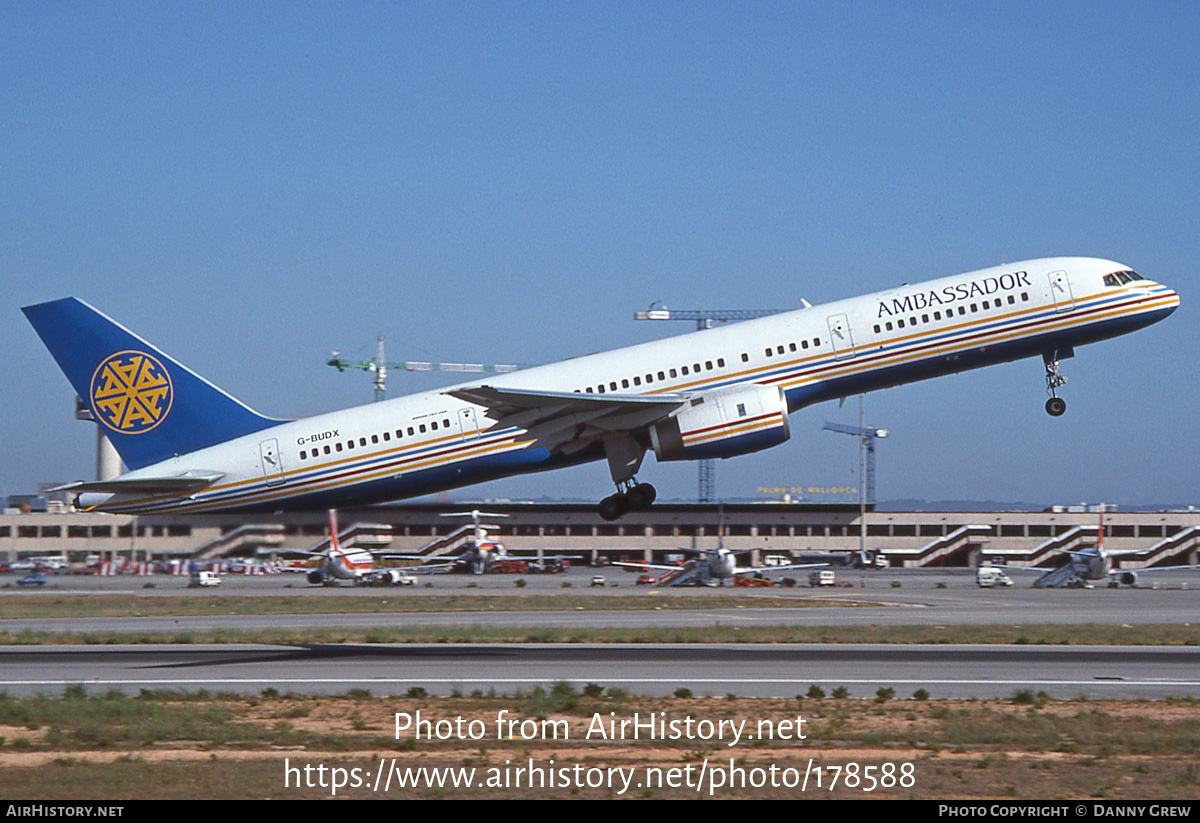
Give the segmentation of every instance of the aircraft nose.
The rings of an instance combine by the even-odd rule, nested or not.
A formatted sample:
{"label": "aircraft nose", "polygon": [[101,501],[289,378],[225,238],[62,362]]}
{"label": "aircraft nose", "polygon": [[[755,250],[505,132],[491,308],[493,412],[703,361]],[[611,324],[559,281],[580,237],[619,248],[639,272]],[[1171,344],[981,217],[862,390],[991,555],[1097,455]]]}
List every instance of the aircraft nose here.
{"label": "aircraft nose", "polygon": [[1174,312],[1180,306],[1180,300],[1179,296],[1174,290],[1164,287],[1162,295],[1163,303],[1168,315]]}

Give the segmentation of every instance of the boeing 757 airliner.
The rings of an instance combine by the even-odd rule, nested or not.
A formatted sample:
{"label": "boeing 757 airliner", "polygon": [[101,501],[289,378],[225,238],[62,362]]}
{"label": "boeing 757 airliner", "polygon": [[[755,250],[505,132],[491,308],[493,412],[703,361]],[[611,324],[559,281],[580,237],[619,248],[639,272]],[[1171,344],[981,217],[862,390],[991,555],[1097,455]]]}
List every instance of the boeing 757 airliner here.
{"label": "boeing 757 airliner", "polygon": [[655,489],[635,477],[648,450],[660,461],[726,458],[766,449],[790,438],[788,413],[817,402],[1022,358],[1042,357],[1051,416],[1063,414],[1061,360],[1074,356],[1075,347],[1146,327],[1174,312],[1180,300],[1174,291],[1111,261],[1087,258],[1054,258],[1020,262],[597,354],[361,407],[286,422],[262,416],[85,303],[70,297],[22,309],[130,471],[113,479],[69,484],[83,508],[128,513],[271,511],[341,507],[408,498],[507,476],[605,459],[617,491],[600,502],[600,514],[610,520],[653,504]]}

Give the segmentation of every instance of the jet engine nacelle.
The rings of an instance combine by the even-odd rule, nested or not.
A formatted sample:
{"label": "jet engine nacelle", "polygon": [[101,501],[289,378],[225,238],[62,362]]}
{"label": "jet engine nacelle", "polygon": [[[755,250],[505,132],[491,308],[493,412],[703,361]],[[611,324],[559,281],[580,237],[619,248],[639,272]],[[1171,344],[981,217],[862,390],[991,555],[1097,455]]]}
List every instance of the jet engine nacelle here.
{"label": "jet engine nacelle", "polygon": [[307,573],[306,578],[308,583],[314,585],[320,585],[324,584],[326,577],[325,571],[319,570],[312,570]]}
{"label": "jet engine nacelle", "polygon": [[753,386],[707,392],[692,397],[689,404],[670,418],[654,425],[650,431],[653,448],[658,461],[726,458],[762,450],[787,441],[790,436],[787,403],[782,389],[774,386],[751,385]]}
{"label": "jet engine nacelle", "polygon": [[1136,586],[1138,579],[1137,573],[1130,571],[1120,573],[1119,579],[1122,584],[1128,586]]}

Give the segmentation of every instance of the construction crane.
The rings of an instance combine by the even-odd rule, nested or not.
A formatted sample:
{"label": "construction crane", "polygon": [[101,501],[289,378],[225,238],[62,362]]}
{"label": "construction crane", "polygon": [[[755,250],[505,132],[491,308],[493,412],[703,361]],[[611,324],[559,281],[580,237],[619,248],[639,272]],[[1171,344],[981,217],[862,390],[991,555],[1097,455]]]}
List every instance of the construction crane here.
{"label": "construction crane", "polygon": [[385,357],[384,342],[384,335],[380,332],[377,337],[376,351],[374,359],[362,361],[350,361],[340,357],[340,349],[333,350],[327,364],[343,372],[347,369],[356,369],[373,372],[374,400],[380,402],[386,399],[386,384],[388,369],[398,369],[411,372],[424,371],[436,371],[470,373],[484,372],[499,373],[511,373],[519,370],[521,366],[513,364],[488,364],[422,361],[387,361]]}
{"label": "construction crane", "polygon": [[823,429],[855,436],[859,438],[866,451],[866,460],[865,479],[866,487],[865,500],[875,503],[875,469],[876,465],[875,448],[876,440],[888,437],[888,430],[870,426],[863,426],[860,419],[860,426],[856,427],[832,422],[826,422]]}
{"label": "construction crane", "polygon": [[[635,320],[664,320],[695,321],[697,330],[712,329],[714,322],[727,323],[764,317],[788,311],[787,309],[741,310],[671,310],[657,300],[645,311],[635,312]],[[698,464],[698,501],[702,503],[713,502],[715,488],[715,460],[701,460]],[[807,308],[811,305],[802,300],[803,307]]]}

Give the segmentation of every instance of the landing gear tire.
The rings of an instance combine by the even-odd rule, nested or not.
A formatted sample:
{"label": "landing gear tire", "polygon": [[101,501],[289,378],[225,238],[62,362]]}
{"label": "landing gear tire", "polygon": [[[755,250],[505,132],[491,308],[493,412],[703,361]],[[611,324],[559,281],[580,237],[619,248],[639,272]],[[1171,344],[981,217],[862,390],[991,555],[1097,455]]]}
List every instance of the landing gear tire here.
{"label": "landing gear tire", "polygon": [[629,510],[636,511],[642,511],[648,509],[653,503],[656,498],[656,490],[651,484],[643,483],[632,487],[625,496],[627,500]]}
{"label": "landing gear tire", "polygon": [[1062,398],[1052,397],[1046,401],[1045,408],[1048,414],[1054,417],[1062,416],[1066,409],[1066,403]]}
{"label": "landing gear tire", "polygon": [[630,510],[629,502],[627,496],[623,494],[615,494],[603,499],[599,505],[599,513],[602,518],[607,521],[613,521],[618,519]]}

